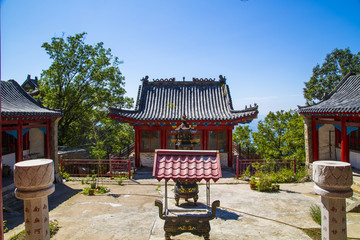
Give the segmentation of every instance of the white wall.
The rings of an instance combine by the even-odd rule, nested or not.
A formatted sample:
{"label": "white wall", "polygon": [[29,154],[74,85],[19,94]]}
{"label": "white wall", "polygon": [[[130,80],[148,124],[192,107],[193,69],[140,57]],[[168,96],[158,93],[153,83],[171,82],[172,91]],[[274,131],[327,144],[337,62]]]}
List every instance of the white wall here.
{"label": "white wall", "polygon": [[38,157],[44,157],[44,132],[37,128],[32,128],[34,129],[30,129],[29,134],[30,153],[30,154],[39,153]]}
{"label": "white wall", "polygon": [[[326,124],[320,128],[318,133],[319,139],[319,159],[322,160],[335,160],[335,127],[332,125]],[[331,155],[330,152],[330,143],[331,145]],[[330,131],[330,136],[329,134]]]}
{"label": "white wall", "polygon": [[154,161],[154,154],[156,153],[152,152],[140,152],[140,165],[143,167],[153,167]]}
{"label": "white wall", "polygon": [[[16,153],[12,153],[4,155],[2,157],[2,165],[7,165],[11,167],[11,168],[13,172],[13,167],[16,161],[15,154]],[[28,154],[29,154],[29,150],[24,150],[23,152],[23,156],[24,156]]]}
{"label": "white wall", "polygon": [[228,165],[228,153],[220,153],[220,162],[222,167],[227,167]]}
{"label": "white wall", "polygon": [[[360,169],[360,153],[358,152],[350,151],[350,162],[353,168],[354,167],[358,169]],[[337,160],[340,161],[341,161],[341,148],[336,148],[336,152]]]}

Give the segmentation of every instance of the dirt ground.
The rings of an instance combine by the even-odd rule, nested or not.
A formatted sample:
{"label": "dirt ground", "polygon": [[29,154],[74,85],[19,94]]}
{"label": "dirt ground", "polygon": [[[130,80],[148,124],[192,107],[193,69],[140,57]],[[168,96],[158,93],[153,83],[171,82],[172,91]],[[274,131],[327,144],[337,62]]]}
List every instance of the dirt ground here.
{"label": "dirt ground", "polygon": [[[91,240],[108,240],[112,239],[127,240],[157,240],[164,239],[164,220],[159,219],[159,210],[154,204],[155,200],[164,200],[164,182],[159,182],[145,173],[141,175],[137,175],[135,180],[125,180],[121,186],[113,182],[104,182],[110,189],[109,193],[102,195],[89,196],[79,193],[84,186],[78,181],[72,181],[56,185],[56,192],[49,197],[50,218],[58,220],[61,227],[53,239],[64,240],[78,240],[82,239]],[[220,207],[216,213],[216,218],[210,222],[211,226],[210,239],[215,240],[260,239],[311,239],[299,228],[320,228],[312,219],[309,214],[311,205],[320,203],[320,197],[314,194],[312,182],[297,184],[280,184],[281,191],[277,193],[266,193],[250,190],[247,183],[234,179],[231,174],[224,173],[225,177],[215,184],[211,183],[211,201],[220,200]],[[360,238],[360,214],[347,214],[348,236]],[[14,216],[8,219],[9,232],[4,235],[6,239],[23,229],[23,216]],[[205,184],[199,184],[199,203],[206,203]],[[171,238],[179,240],[186,239],[193,240],[204,239],[187,233]],[[169,185],[168,190],[170,198],[169,207],[175,207],[172,190],[173,186]],[[180,200],[183,207],[184,201]]]}

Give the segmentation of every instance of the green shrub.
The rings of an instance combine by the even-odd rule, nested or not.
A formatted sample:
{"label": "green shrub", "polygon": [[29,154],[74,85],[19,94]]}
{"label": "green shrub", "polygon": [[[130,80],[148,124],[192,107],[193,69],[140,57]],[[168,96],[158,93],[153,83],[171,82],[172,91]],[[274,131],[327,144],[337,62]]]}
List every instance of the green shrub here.
{"label": "green shrub", "polygon": [[293,172],[293,169],[283,168],[277,171],[273,168],[272,167],[268,167],[266,171],[264,170],[265,168],[260,166],[260,164],[253,164],[253,166],[256,170],[254,177],[260,178],[266,176],[271,178],[273,182],[278,183],[282,183],[301,182],[305,178],[306,174],[305,168],[298,168],[296,173]]}

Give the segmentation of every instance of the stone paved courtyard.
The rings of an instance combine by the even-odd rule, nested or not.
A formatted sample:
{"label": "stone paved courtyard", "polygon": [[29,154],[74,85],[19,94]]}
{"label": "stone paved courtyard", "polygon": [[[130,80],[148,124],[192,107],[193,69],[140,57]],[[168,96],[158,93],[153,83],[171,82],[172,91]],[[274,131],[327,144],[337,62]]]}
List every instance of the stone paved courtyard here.
{"label": "stone paved courtyard", "polygon": [[[158,208],[153,205],[156,199],[163,200],[164,190],[163,183],[146,177],[142,179],[127,181],[121,186],[114,183],[105,182],[104,185],[109,186],[111,190],[108,194],[92,196],[86,196],[80,193],[84,186],[78,181],[72,181],[56,186],[56,191],[50,198],[50,218],[59,220],[61,228],[53,239],[64,240],[76,239],[99,240],[115,239],[124,240],[157,240],[164,239],[163,222],[158,215]],[[313,194],[313,182],[297,184],[281,184],[279,193],[264,193],[250,190],[248,184],[229,177],[225,177],[215,184],[211,183],[211,201],[220,200],[220,208],[217,212],[217,218],[211,221],[210,239],[215,240],[252,239],[310,239],[300,228],[315,228],[319,227],[311,218],[309,214],[310,205],[320,203],[320,197]],[[347,214],[348,222],[348,237],[360,237],[360,214]],[[20,224],[5,234],[5,239],[18,232],[24,228],[21,217],[11,218]],[[202,238],[186,234],[182,234],[171,239],[184,239],[196,240]],[[199,202],[205,202],[205,184],[200,184]],[[171,197],[169,204],[174,206],[175,200]],[[169,191],[174,187],[169,186]],[[174,193],[170,192],[170,198]]]}

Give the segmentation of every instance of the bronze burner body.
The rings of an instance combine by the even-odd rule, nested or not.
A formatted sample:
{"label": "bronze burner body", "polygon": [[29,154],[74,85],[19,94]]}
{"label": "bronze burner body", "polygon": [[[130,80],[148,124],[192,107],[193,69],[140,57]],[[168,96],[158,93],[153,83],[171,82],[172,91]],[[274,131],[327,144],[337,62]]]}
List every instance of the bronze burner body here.
{"label": "bronze burner body", "polygon": [[157,200],[155,202],[155,206],[159,207],[159,215],[161,219],[165,220],[164,228],[165,234],[165,240],[171,240],[171,236],[175,236],[187,232],[197,236],[204,237],[204,240],[210,240],[210,230],[211,230],[209,221],[215,218],[216,208],[220,206],[220,202],[217,200],[212,203],[212,207],[211,214],[204,214],[198,215],[192,214],[188,214],[173,216],[163,216],[163,205],[161,201]]}
{"label": "bronze burner body", "polygon": [[179,180],[178,180],[175,185],[174,192],[175,192],[175,196],[176,206],[180,205],[179,204],[179,200],[180,198],[184,198],[187,202],[189,198],[193,198],[194,199],[194,203],[195,207],[197,205],[198,195],[198,185],[196,181],[193,181],[191,182],[187,180],[183,182]]}

